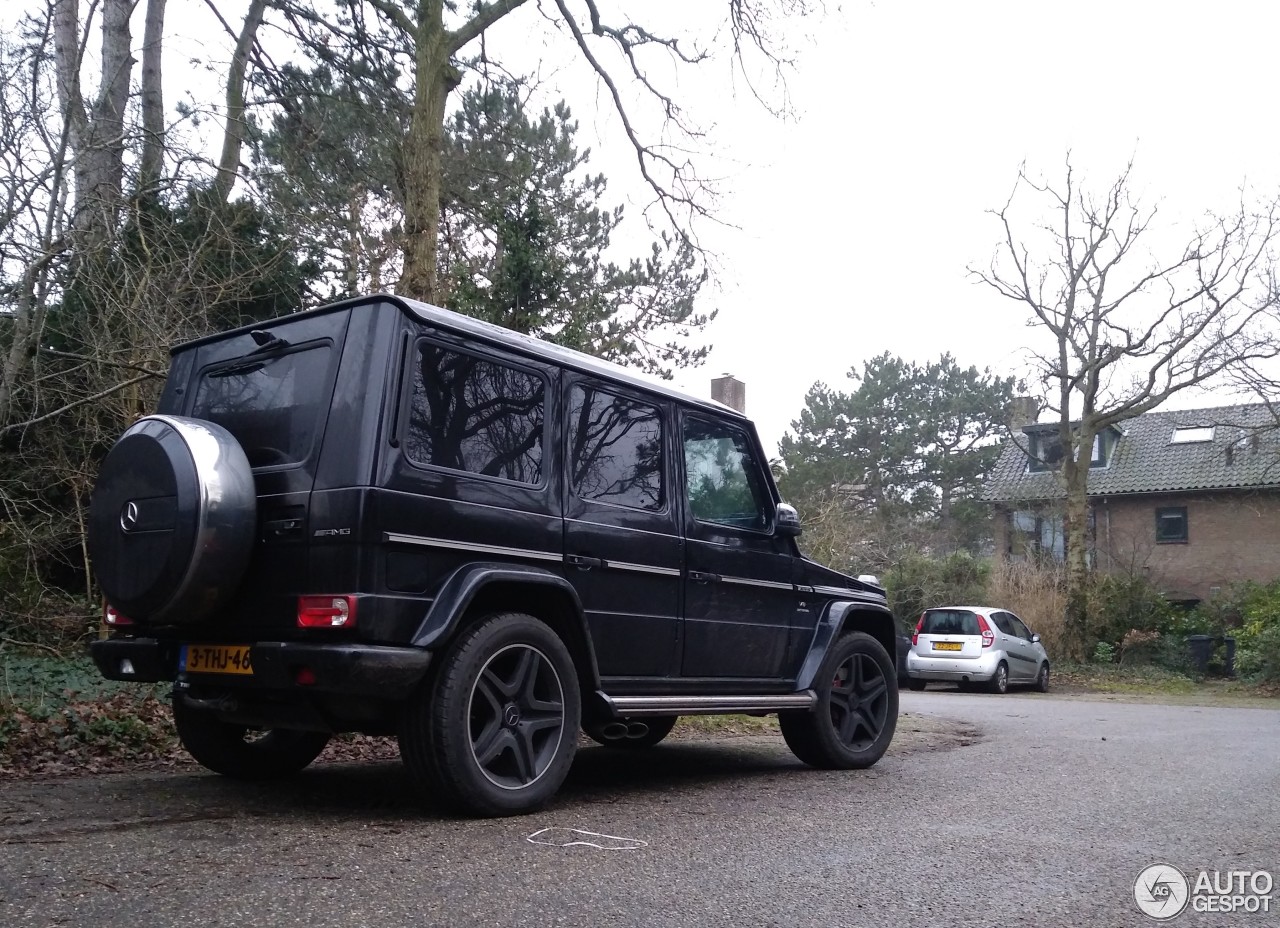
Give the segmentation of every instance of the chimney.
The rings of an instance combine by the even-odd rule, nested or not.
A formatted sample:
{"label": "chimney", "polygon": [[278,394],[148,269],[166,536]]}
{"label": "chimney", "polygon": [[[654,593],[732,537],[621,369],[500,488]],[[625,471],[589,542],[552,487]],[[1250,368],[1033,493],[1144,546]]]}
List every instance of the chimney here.
{"label": "chimney", "polygon": [[1017,396],[1012,399],[1009,407],[1008,418],[1009,431],[1015,433],[1021,431],[1024,427],[1033,424],[1037,421],[1040,409],[1039,401],[1034,397],[1028,396]]}
{"label": "chimney", "polygon": [[740,412],[745,414],[745,383],[735,378],[732,374],[727,373],[720,377],[711,379],[711,398]]}

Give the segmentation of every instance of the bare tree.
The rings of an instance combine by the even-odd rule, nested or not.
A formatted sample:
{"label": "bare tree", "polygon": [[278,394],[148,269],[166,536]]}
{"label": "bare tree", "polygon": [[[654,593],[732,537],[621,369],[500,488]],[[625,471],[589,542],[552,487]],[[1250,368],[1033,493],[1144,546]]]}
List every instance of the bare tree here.
{"label": "bare tree", "polygon": [[147,0],[138,107],[128,105],[135,64],[127,14],[137,5],[131,0],[41,0],[0,41],[0,624],[13,616],[47,614],[50,601],[73,599],[69,610],[82,616],[93,586],[84,547],[84,521],[94,470],[125,424],[154,407],[172,344],[214,330],[297,308],[303,277],[291,238],[253,202],[231,201],[212,190],[208,159],[185,149],[183,133],[166,124],[160,82],[164,0]]}
{"label": "bare tree", "polygon": [[[411,75],[411,111],[401,157],[404,215],[400,292],[427,300],[439,301],[437,274],[444,124],[449,94],[462,84],[465,50],[479,43],[486,31],[524,6],[535,7],[566,36],[566,41],[596,75],[634,153],[638,170],[673,230],[687,236],[691,220],[709,212],[711,188],[694,164],[689,151],[703,134],[659,75],[666,69],[700,65],[710,57],[704,48],[688,48],[676,37],[661,35],[640,21],[645,4],[631,3],[630,19],[612,23],[597,0],[549,0],[530,5],[527,0],[477,0],[463,5],[441,0],[336,0],[343,16],[326,16],[312,0],[272,0],[306,46],[322,61],[339,64],[342,53],[358,70],[374,56],[402,61]],[[779,22],[809,14],[812,0],[724,0],[726,28],[735,62],[752,53],[758,54],[776,84],[790,62],[780,47]],[[627,81],[635,82],[660,114],[661,125],[650,131],[641,127],[623,93]]]}
{"label": "bare tree", "polygon": [[[1277,239],[1280,199],[1254,207],[1243,202],[1228,215],[1208,216],[1170,260],[1155,259],[1147,250],[1156,228],[1157,209],[1144,207],[1131,193],[1131,162],[1102,195],[1091,194],[1078,181],[1068,155],[1062,180],[1054,183],[1033,180],[1021,169],[1009,201],[994,214],[1004,234],[989,268],[969,272],[1000,295],[1022,306],[1045,349],[1033,351],[1033,362],[1049,393],[1048,407],[1056,413],[1062,458],[1068,634],[1076,650],[1084,647],[1087,598],[1088,477],[1096,436],[1110,427],[1151,410],[1185,389],[1216,385],[1237,370],[1280,355],[1273,248]],[[1046,224],[1038,215],[1019,223],[1015,210],[1025,200],[1052,217]]]}

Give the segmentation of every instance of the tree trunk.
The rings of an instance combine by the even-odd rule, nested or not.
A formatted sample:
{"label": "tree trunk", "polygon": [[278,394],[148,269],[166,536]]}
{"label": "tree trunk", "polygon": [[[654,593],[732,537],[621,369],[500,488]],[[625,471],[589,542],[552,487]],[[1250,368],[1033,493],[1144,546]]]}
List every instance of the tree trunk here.
{"label": "tree trunk", "polygon": [[79,77],[80,60],[79,0],[54,0],[53,15],[54,55],[56,74],[56,85],[70,152],[75,153],[81,151],[87,118],[84,108]]}
{"label": "tree trunk", "polygon": [[1074,459],[1074,449],[1065,462],[1063,474],[1066,485],[1067,496],[1064,515],[1064,537],[1066,580],[1066,621],[1065,626],[1068,656],[1076,660],[1085,659],[1088,640],[1088,593],[1089,579],[1088,556],[1088,508],[1087,487],[1088,465],[1081,467]]}
{"label": "tree trunk", "polygon": [[460,82],[460,76],[449,60],[448,37],[443,26],[443,0],[430,0],[421,4],[416,46],[414,107],[405,144],[405,220],[404,265],[398,289],[402,295],[430,302],[437,299],[437,251],[439,235],[443,134],[447,96]]}
{"label": "tree trunk", "polygon": [[228,71],[225,100],[226,120],[223,143],[214,188],[216,199],[223,204],[227,202],[239,172],[241,152],[246,133],[244,118],[244,88],[249,57],[265,12],[267,0],[253,0],[246,14]]}
{"label": "tree trunk", "polygon": [[166,0],[148,0],[145,22],[141,77],[142,145],[140,160],[140,192],[143,197],[154,197],[163,169],[164,141],[164,115],[162,77],[162,45]]}
{"label": "tree trunk", "polygon": [[92,248],[104,241],[116,224],[122,194],[125,110],[128,99],[133,64],[130,23],[134,0],[104,0],[102,17],[101,76],[99,95],[94,105],[82,151],[73,153],[77,156],[77,180],[73,221],[85,247]]}

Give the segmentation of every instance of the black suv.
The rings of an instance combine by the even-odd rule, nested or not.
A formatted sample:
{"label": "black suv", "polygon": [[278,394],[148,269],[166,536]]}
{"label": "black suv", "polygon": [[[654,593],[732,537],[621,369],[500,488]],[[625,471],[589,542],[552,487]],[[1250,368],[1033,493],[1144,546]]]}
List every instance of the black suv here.
{"label": "black suv", "polygon": [[780,502],[752,423],[733,409],[649,382],[615,365],[436,308],[390,295],[344,302],[176,347],[157,413],[132,424],[106,458],[93,496],[89,543],[114,633],[91,647],[100,672],[114,680],[172,681],[175,728],[190,755],[213,771],[245,779],[286,775],[308,766],[336,731],[392,735],[423,794],[473,813],[497,816],[534,810],[556,793],[574,757],[579,726],[601,744],[633,749],[655,745],[683,714],[778,713],[787,743],[802,761],[824,768],[866,768],[884,755],[898,715],[894,626],[882,589],[818,566],[798,554],[796,511]]}

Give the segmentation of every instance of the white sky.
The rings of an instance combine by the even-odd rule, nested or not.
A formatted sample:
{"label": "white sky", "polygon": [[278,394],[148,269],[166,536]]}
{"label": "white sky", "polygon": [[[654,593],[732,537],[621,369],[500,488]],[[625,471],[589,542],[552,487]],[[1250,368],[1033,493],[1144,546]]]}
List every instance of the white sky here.
{"label": "white sky", "polygon": [[[1000,232],[986,210],[1004,204],[1023,160],[1032,172],[1058,177],[1068,148],[1078,173],[1102,187],[1111,182],[1130,156],[1136,156],[1135,187],[1171,222],[1187,224],[1208,208],[1228,208],[1243,181],[1267,197],[1280,190],[1280,121],[1272,114],[1275,38],[1280,35],[1280,3],[1234,0],[1192,4],[1183,0],[1074,0],[1068,4],[1026,0],[854,0],[829,0],[825,18],[806,25],[789,91],[799,118],[783,123],[768,116],[722,65],[680,75],[680,92],[692,116],[714,130],[704,172],[726,178],[717,214],[734,228],[703,224],[700,238],[718,254],[718,286],[706,303],[721,313],[705,337],[714,345],[707,365],[676,378],[686,391],[707,394],[711,377],[729,371],[747,383],[748,406],[769,452],[802,408],[804,393],[816,379],[843,390],[848,370],[884,350],[922,363],[950,350],[961,363],[1021,374],[1025,347],[1037,338],[1019,311],[968,279],[967,266],[988,264]],[[567,96],[582,124],[580,142],[598,152],[589,167],[610,177],[612,196],[643,202],[631,159],[596,83],[576,63],[562,36],[548,37],[532,4],[513,15],[490,38],[490,55],[500,60],[502,43],[540,68],[550,91]],[[207,89],[216,102],[221,75],[202,74],[188,60],[201,55],[225,63],[227,45],[197,0],[170,2],[165,64],[168,84]],[[721,12],[724,0],[660,0],[684,18]],[[237,27],[245,0],[226,0],[218,5]]]}

